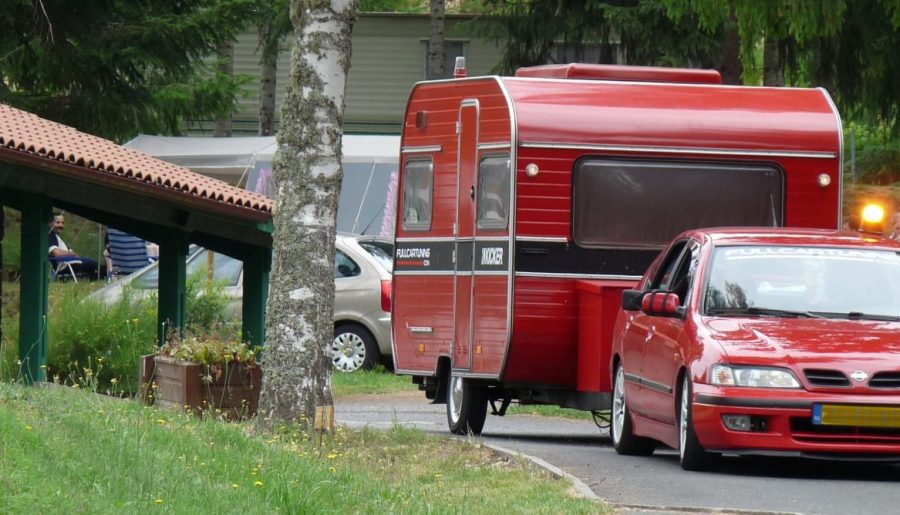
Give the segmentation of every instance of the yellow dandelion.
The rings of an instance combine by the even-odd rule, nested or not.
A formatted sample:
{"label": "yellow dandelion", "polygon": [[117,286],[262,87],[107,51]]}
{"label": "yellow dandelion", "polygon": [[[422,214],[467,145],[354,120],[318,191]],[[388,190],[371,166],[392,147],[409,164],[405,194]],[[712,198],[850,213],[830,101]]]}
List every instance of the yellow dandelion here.
{"label": "yellow dandelion", "polygon": [[333,453],[328,455],[327,456],[328,459],[333,459],[337,458],[338,455]]}
{"label": "yellow dandelion", "polygon": [[161,499],[158,498],[153,501],[157,504],[162,504],[164,501]]}
{"label": "yellow dandelion", "polygon": [[331,473],[335,473],[336,471],[336,467],[333,467],[333,466],[329,468],[329,470]]}
{"label": "yellow dandelion", "polygon": [[236,489],[239,488],[239,484],[235,483],[234,482],[231,486]]}
{"label": "yellow dandelion", "polygon": [[26,425],[25,428],[26,430],[31,431],[33,429],[32,426],[28,425]]}
{"label": "yellow dandelion", "polygon": [[263,482],[261,481],[255,481],[255,486],[259,487],[263,486]]}

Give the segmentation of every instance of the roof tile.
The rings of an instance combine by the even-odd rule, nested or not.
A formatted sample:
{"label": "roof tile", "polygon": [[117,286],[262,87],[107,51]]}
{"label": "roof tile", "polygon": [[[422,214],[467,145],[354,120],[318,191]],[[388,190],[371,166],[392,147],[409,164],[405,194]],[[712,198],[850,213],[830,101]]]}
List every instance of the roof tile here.
{"label": "roof tile", "polygon": [[37,155],[42,158],[68,162],[79,167],[131,179],[139,183],[147,183],[152,188],[160,187],[215,202],[261,211],[272,214],[275,202],[264,196],[237,188],[224,182],[197,174],[183,167],[168,163],[134,150],[125,148],[108,140],[87,134],[70,127],[47,120],[35,115],[0,103],[0,146],[27,154]]}

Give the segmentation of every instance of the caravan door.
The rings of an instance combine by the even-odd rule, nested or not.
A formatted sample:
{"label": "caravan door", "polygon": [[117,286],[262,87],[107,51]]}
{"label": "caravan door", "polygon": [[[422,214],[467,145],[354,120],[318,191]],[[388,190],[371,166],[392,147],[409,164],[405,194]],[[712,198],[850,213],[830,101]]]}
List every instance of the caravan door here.
{"label": "caravan door", "polygon": [[455,326],[452,347],[452,366],[454,370],[469,371],[472,365],[473,315],[473,272],[475,217],[475,202],[479,109],[478,100],[464,100],[461,104],[459,112],[457,218],[455,240],[455,267],[454,316]]}

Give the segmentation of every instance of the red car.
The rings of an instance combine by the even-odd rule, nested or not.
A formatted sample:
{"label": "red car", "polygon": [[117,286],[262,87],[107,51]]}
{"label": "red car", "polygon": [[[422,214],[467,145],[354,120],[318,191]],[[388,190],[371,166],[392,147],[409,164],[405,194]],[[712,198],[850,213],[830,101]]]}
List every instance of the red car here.
{"label": "red car", "polygon": [[802,229],[733,228],[696,230],[683,233],[660,254],[634,290],[626,290],[614,331],[612,360],[613,398],[611,436],[619,454],[650,455],[658,442],[680,450],[680,464],[687,470],[713,469],[723,453],[861,459],[900,460],[900,243],[859,233]]}

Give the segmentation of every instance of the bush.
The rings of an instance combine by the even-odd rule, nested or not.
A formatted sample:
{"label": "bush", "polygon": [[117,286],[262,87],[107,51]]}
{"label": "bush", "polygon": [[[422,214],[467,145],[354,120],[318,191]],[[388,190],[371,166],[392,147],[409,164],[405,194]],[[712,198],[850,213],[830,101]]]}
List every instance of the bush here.
{"label": "bush", "polygon": [[136,299],[129,288],[118,302],[110,306],[95,299],[85,298],[75,290],[62,290],[57,292],[64,296],[56,304],[56,308],[51,312],[50,337],[50,350],[48,364],[48,378],[65,384],[85,386],[89,384],[103,390],[111,390],[130,395],[138,390],[138,362],[141,355],[152,353],[156,351],[156,307],[154,299]]}
{"label": "bush", "polygon": [[[62,288],[55,291],[58,295],[51,308],[50,347],[48,378],[69,385],[91,386],[103,391],[114,391],[126,395],[133,395],[139,390],[138,376],[139,356],[157,352],[157,298],[155,294],[143,298],[133,288],[125,288],[122,296],[115,304],[107,305],[98,300],[85,297],[83,290]],[[186,287],[187,317],[186,328],[189,332],[226,334],[234,331],[229,326],[225,311],[227,300],[222,293],[222,285],[207,285],[204,272],[189,276]]]}
{"label": "bush", "polygon": [[194,332],[206,332],[217,331],[230,323],[226,314],[228,299],[223,295],[224,283],[215,281],[211,282],[207,280],[207,272],[205,267],[201,267],[197,272],[187,277],[186,284],[186,330]]}

